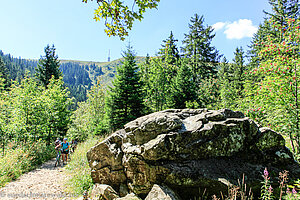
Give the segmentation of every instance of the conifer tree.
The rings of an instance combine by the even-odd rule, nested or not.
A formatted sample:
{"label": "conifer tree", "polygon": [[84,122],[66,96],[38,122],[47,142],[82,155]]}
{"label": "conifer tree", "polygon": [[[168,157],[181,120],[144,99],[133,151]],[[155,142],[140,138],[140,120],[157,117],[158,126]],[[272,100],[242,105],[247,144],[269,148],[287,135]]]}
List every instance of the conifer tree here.
{"label": "conifer tree", "polygon": [[233,104],[231,96],[233,95],[233,93],[231,89],[231,78],[230,69],[229,69],[231,64],[229,64],[227,59],[224,57],[220,65],[220,68],[217,75],[220,83],[220,100],[221,98],[220,107],[223,108],[232,108],[232,104]]}
{"label": "conifer tree", "polygon": [[175,78],[174,79],[171,90],[171,100],[169,103],[169,107],[175,108],[179,109],[186,108],[186,103],[195,101],[197,96],[196,93],[196,89],[193,82],[192,78],[192,74],[190,69],[186,61],[182,61],[180,65],[177,73]]}
{"label": "conifer tree", "polygon": [[166,92],[169,87],[167,87],[167,70],[160,58],[156,57],[157,58],[152,58],[148,60],[149,64],[145,63],[141,65],[141,69],[143,85],[144,90],[145,94],[145,102],[147,106],[148,107],[153,111],[159,111],[165,109],[166,109]]}
{"label": "conifer tree", "polygon": [[165,40],[163,40],[163,44],[161,45],[162,47],[159,51],[158,55],[161,57],[162,61],[168,64],[175,65],[179,59],[179,52],[177,47],[176,42],[178,42],[178,40],[174,38],[172,31],[171,30],[170,36]]}
{"label": "conifer tree", "polygon": [[221,107],[225,108],[236,109],[239,105],[239,99],[243,98],[244,81],[245,81],[247,73],[246,71],[246,67],[244,59],[245,57],[242,47],[236,49],[234,53],[235,56],[233,60],[233,63],[228,63],[228,62],[225,58],[220,66],[220,71],[219,69],[218,75],[220,83],[220,85]]}
{"label": "conifer tree", "polygon": [[218,63],[220,58],[219,53],[211,44],[212,39],[216,36],[212,33],[213,31],[211,26],[204,27],[204,16],[199,17],[196,13],[195,16],[191,18],[189,26],[189,33],[184,35],[185,37],[182,43],[183,43],[182,51],[183,51],[185,57],[191,59],[189,64],[191,68],[194,80],[196,84],[199,84],[200,80],[214,75],[217,71],[216,67]]}
{"label": "conifer tree", "polygon": [[162,85],[158,87],[161,89],[160,93],[164,95],[161,95],[162,98],[161,109],[171,108],[172,103],[173,104],[171,95],[172,85],[177,74],[179,62],[180,58],[178,49],[176,43],[178,40],[174,38],[172,31],[171,30],[170,36],[165,40],[163,40],[162,48],[160,49],[158,54],[161,66],[161,68],[154,68],[160,71],[163,71],[164,75],[158,77],[160,78],[159,82],[163,84]]}
{"label": "conifer tree", "polygon": [[299,19],[299,0],[269,0],[269,3],[272,7],[273,14],[266,11],[263,12],[266,14],[271,18],[276,21],[282,26],[287,26],[286,19],[291,18]]}
{"label": "conifer tree", "polygon": [[[269,0],[269,4],[270,4],[272,8],[272,12],[263,11],[267,16],[264,21],[259,27],[258,31],[254,36],[251,43],[250,48],[248,55],[250,58],[250,66],[252,69],[257,67],[261,61],[265,58],[259,58],[258,54],[265,46],[266,40],[267,42],[267,37],[271,37],[275,41],[279,43],[283,41],[284,35],[288,31],[287,26],[288,26],[287,22],[289,18],[299,19],[299,0]],[[278,25],[274,26],[275,22]]]}
{"label": "conifer tree", "polygon": [[49,45],[47,45],[44,50],[45,52],[45,56],[42,56],[39,60],[39,62],[36,70],[36,74],[35,74],[38,79],[46,89],[49,83],[50,83],[50,79],[51,79],[53,75],[55,79],[60,79],[58,78],[62,76],[62,74],[59,68],[60,64],[59,63],[58,56],[54,54],[56,49],[55,50],[54,44],[51,48]]}
{"label": "conifer tree", "polygon": [[244,58],[244,52],[242,47],[238,48],[237,47],[235,53],[234,51],[235,58],[234,56],[233,62],[234,62],[232,66],[233,66],[232,73],[233,71],[233,78],[234,86],[236,90],[236,93],[237,97],[241,97],[242,93],[242,91],[244,88],[245,74],[246,68]]}
{"label": "conifer tree", "polygon": [[113,87],[111,87],[109,92],[109,96],[107,100],[108,112],[110,122],[110,126],[112,130],[118,129],[128,122],[133,120],[143,115],[144,109],[143,99],[142,86],[140,79],[140,73],[136,64],[134,51],[129,44],[126,51],[123,52],[124,61],[122,65],[117,69],[117,73],[116,77],[113,82]]}
{"label": "conifer tree", "polygon": [[7,67],[6,67],[4,62],[1,56],[0,57],[0,78],[4,79],[2,81],[4,88],[7,88],[9,85],[9,73]]}
{"label": "conifer tree", "polygon": [[258,66],[260,61],[258,54],[262,48],[262,45],[259,45],[264,43],[266,35],[270,35],[272,31],[270,30],[272,29],[270,24],[267,19],[262,23],[264,24],[260,24],[258,29],[257,33],[255,33],[249,46],[250,50],[248,52],[248,57],[250,57],[250,61],[249,66],[251,66],[251,68]]}

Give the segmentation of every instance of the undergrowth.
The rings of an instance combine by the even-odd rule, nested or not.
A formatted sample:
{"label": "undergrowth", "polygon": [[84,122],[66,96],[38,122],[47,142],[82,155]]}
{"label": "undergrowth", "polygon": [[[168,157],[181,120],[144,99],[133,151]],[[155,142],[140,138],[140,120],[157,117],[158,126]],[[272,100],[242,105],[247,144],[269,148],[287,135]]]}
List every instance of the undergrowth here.
{"label": "undergrowth", "polygon": [[82,195],[85,190],[89,190],[93,185],[92,178],[91,179],[90,169],[86,156],[86,152],[100,140],[98,137],[88,138],[85,142],[78,144],[78,145],[75,151],[72,155],[72,159],[71,160],[65,168],[66,172],[70,177],[67,181],[66,186],[67,184],[67,192],[77,195]]}
{"label": "undergrowth", "polygon": [[54,157],[55,157],[55,152],[54,148],[51,148],[43,142],[39,141],[40,142],[29,143],[21,147],[16,147],[7,150],[5,155],[0,157],[0,187],[3,187],[7,183],[13,180],[15,180],[23,174],[32,170],[36,168],[43,163]]}
{"label": "undergrowth", "polygon": [[[265,169],[263,174],[263,178],[260,195],[261,196],[257,199],[263,200],[299,200],[300,198],[299,192],[300,186],[300,181],[299,179],[293,183],[291,185],[287,184],[288,180],[288,171],[284,170],[284,171],[279,173],[279,183],[278,194],[275,194],[274,190],[271,184],[268,170],[266,169]],[[243,179],[241,184],[240,181],[238,186],[232,186],[228,191],[228,195],[225,197],[218,197],[214,195],[210,198],[200,198],[197,200],[206,200],[210,199],[215,200],[255,200],[256,198],[253,197],[253,193],[251,192],[251,188],[247,192],[247,187],[243,175]]]}

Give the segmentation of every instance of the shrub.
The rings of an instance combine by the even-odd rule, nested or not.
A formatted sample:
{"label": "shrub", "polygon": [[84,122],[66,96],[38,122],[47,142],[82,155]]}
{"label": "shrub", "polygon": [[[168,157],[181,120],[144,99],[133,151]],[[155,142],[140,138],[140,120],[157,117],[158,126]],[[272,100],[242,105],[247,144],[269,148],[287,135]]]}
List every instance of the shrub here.
{"label": "shrub", "polygon": [[55,157],[55,152],[54,148],[51,148],[41,141],[37,141],[39,142],[29,143],[24,146],[20,147],[20,146],[16,148],[7,150],[6,154],[2,157],[0,157],[0,187],[4,186],[8,182],[15,180],[23,174],[34,169],[46,161],[54,157]]}

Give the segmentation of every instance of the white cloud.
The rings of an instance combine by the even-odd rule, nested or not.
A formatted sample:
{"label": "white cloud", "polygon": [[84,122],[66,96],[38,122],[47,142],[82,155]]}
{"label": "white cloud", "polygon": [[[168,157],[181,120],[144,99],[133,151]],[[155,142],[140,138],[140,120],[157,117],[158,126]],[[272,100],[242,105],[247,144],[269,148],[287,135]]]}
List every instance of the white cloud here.
{"label": "white cloud", "polygon": [[231,23],[229,22],[218,22],[212,26],[215,30],[216,31],[223,29],[225,26],[225,29],[224,34],[225,34],[227,39],[241,39],[247,37],[253,37],[253,35],[257,32],[258,28],[252,24],[252,21],[248,19],[240,19],[237,21],[235,21]]}
{"label": "white cloud", "polygon": [[252,21],[247,19],[241,19],[238,21],[234,21],[233,23],[226,25],[224,33],[225,33],[227,38],[230,39],[241,39],[247,37],[251,37],[257,32],[258,28],[252,24]]}
{"label": "white cloud", "polygon": [[216,24],[212,25],[212,28],[216,31],[220,30],[227,24],[223,22],[217,22]]}

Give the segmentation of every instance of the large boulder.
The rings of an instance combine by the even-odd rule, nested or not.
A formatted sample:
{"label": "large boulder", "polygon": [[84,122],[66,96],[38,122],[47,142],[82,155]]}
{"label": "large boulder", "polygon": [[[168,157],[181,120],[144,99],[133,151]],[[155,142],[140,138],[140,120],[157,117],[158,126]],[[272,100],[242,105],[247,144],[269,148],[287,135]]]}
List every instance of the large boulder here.
{"label": "large boulder", "polygon": [[124,185],[128,191],[133,192],[141,197],[145,198],[152,188],[154,184],[165,185],[178,193],[183,200],[200,196],[199,192],[205,189],[209,193],[213,194],[219,191],[227,191],[228,185],[235,184],[245,175],[247,185],[253,185],[262,181],[262,173],[266,166],[276,177],[281,170],[288,170],[291,178],[300,176],[299,164],[294,161],[291,153],[285,146],[285,141],[281,135],[268,128],[261,127],[249,118],[244,117],[243,113],[225,109],[216,111],[204,109],[173,109],[154,113],[139,118],[125,125],[124,129],[117,131],[109,137],[89,150],[87,154],[92,176],[94,182],[111,185],[118,192],[124,189]]}
{"label": "large boulder", "polygon": [[119,198],[118,198],[114,200],[141,200],[139,197],[132,193],[131,194],[127,194],[126,196]]}
{"label": "large boulder", "polygon": [[156,184],[155,183],[153,187],[145,199],[146,200],[181,200],[171,189],[166,186],[161,186]]}
{"label": "large boulder", "polygon": [[99,183],[95,184],[90,195],[91,196],[91,200],[113,200],[119,198],[119,197],[117,193],[111,186],[104,184],[97,184]]}

